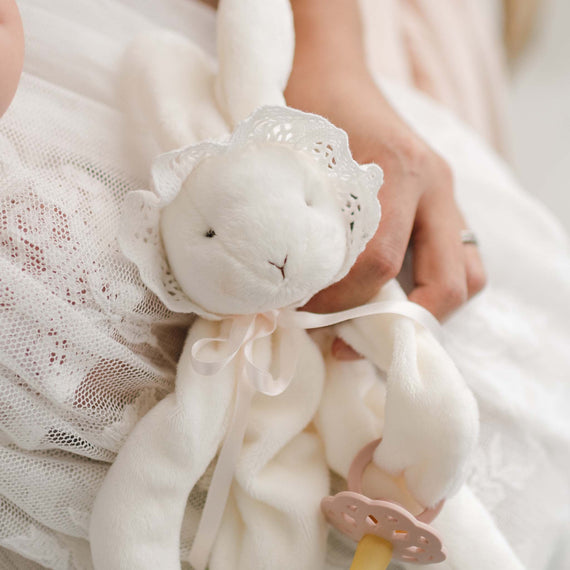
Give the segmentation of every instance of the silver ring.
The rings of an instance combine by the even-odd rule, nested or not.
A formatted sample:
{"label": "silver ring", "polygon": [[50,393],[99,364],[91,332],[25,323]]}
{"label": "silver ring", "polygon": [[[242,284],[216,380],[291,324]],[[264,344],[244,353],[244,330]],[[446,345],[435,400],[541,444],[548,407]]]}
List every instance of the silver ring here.
{"label": "silver ring", "polygon": [[478,241],[476,236],[474,232],[470,230],[466,229],[462,230],[461,229],[460,236],[462,244],[471,244],[476,246],[478,245]]}

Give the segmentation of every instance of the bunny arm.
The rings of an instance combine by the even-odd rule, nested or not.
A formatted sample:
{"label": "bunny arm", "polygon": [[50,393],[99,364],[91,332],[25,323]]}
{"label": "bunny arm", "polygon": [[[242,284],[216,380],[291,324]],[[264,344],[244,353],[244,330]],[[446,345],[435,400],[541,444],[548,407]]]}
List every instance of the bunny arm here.
{"label": "bunny arm", "polygon": [[182,36],[170,31],[162,30],[144,33],[131,42],[124,55],[120,86],[127,114],[140,131],[150,134],[157,148],[153,149],[153,155],[205,140],[226,136],[229,132],[224,116],[217,106],[215,95],[216,66],[214,60],[199,47]]}
{"label": "bunny arm", "polygon": [[[235,385],[235,368],[231,363],[214,377],[204,377],[193,371],[189,361],[191,345],[199,338],[217,336],[227,322],[219,323],[198,319],[190,331],[178,368],[175,391],[163,399],[139,421],[120,450],[99,491],[93,508],[90,525],[90,540],[95,570],[122,570],[126,569],[147,570],[180,570],[179,538],[186,503],[189,493],[214,457],[225,433]],[[215,357],[215,348],[210,348],[206,358]]]}
{"label": "bunny arm", "polygon": [[[425,506],[431,506],[454,493],[464,481],[467,462],[478,438],[478,411],[475,399],[449,356],[431,334],[404,317],[379,315],[355,320],[338,326],[337,331],[342,338],[387,374],[387,390],[383,439],[374,454],[374,461],[382,469],[393,474],[403,473],[408,487],[417,500]],[[374,301],[405,299],[405,295],[395,280],[384,286]]]}
{"label": "bunny arm", "polygon": [[283,94],[292,68],[295,41],[292,9],[289,0],[221,0],[218,7],[217,20],[217,44],[219,72],[216,82],[216,94],[219,105],[223,108],[232,128],[248,116],[258,107],[265,105],[285,106],[285,102]]}
{"label": "bunny arm", "polygon": [[[370,362],[366,360],[341,362],[330,356],[327,360],[327,379],[316,424],[323,439],[328,462],[330,467],[346,478],[354,453],[365,444],[379,437],[382,433],[383,408],[385,395],[384,384],[374,371]],[[489,513],[467,485],[463,485],[457,494],[446,501],[440,514],[431,524],[441,535],[447,551],[447,561],[429,567],[440,570],[489,570],[498,568],[508,570],[523,570],[523,567]],[[400,562],[397,567],[413,570],[419,566]]]}
{"label": "bunny arm", "polygon": [[331,469],[347,479],[350,467],[356,453],[370,442],[380,438],[383,430],[386,393],[386,385],[378,376],[377,370],[369,360],[344,361],[338,360],[329,352],[325,357],[326,369],[326,382],[318,413],[315,419],[315,424],[323,441],[328,464]]}

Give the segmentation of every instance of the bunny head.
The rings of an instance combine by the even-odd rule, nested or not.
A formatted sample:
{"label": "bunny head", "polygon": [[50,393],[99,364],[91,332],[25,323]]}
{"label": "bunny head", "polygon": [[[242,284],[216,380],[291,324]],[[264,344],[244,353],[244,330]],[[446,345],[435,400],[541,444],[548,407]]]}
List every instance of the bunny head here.
{"label": "bunny head", "polygon": [[206,309],[219,314],[254,313],[302,303],[334,280],[343,266],[347,242],[344,219],[338,207],[336,181],[320,172],[316,162],[299,151],[273,143],[268,144],[253,143],[206,159],[197,166],[184,182],[178,196],[161,212],[161,232],[168,260],[177,281],[188,296]]}
{"label": "bunny head", "polygon": [[[320,290],[341,279],[348,271],[375,231],[380,217],[380,208],[376,196],[382,181],[382,171],[375,165],[359,166],[350,156],[346,134],[321,117],[282,107],[264,107],[242,122],[228,141],[221,143],[206,142],[159,156],[153,167],[154,193],[142,191],[132,193],[122,234],[123,251],[138,265],[144,282],[173,310],[196,313],[209,318],[262,312],[273,309],[299,307]],[[138,232],[133,230],[138,217]]]}

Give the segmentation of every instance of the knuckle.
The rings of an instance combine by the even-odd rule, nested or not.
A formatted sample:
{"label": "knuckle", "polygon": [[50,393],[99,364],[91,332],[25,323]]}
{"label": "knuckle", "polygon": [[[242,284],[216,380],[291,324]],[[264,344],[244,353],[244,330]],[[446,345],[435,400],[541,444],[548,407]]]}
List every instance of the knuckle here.
{"label": "knuckle", "polygon": [[467,301],[468,297],[467,284],[458,280],[451,279],[442,283],[440,289],[442,298],[447,306],[452,308],[456,308],[463,304]]}
{"label": "knuckle", "polygon": [[377,276],[383,280],[391,279],[397,276],[401,268],[403,260],[401,255],[394,251],[384,250],[375,257],[374,264],[374,271]]}
{"label": "knuckle", "polygon": [[412,177],[423,181],[419,186],[426,189],[430,189],[438,193],[452,197],[454,190],[454,181],[453,172],[447,161],[420,140],[409,140],[401,151],[408,175]]}
{"label": "knuckle", "polygon": [[[414,137],[410,137],[402,142],[398,150],[401,169],[409,178],[418,182],[422,181],[433,170],[432,163],[434,152],[422,141]],[[420,189],[424,184],[419,184]]]}
{"label": "knuckle", "polygon": [[482,270],[470,270],[467,275],[467,287],[469,295],[474,295],[484,289],[487,283],[487,278],[485,272]]}
{"label": "knuckle", "polygon": [[454,182],[452,169],[446,161],[438,155],[435,155],[434,164],[434,179],[436,182],[436,187],[439,191],[448,195],[453,196],[454,190]]}
{"label": "knuckle", "polygon": [[437,153],[435,156],[435,166],[440,176],[451,185],[453,182],[453,172],[451,167],[447,161],[439,155]]}
{"label": "knuckle", "polygon": [[401,141],[399,149],[403,160],[405,160],[414,171],[420,171],[429,162],[430,150],[428,146],[420,139],[416,137],[407,137],[405,140]]}

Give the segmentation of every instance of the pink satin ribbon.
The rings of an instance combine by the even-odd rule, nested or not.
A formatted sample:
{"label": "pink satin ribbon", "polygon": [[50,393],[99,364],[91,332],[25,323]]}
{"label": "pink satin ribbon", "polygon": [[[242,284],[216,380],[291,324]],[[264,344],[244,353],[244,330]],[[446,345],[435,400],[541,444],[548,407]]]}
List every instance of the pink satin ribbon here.
{"label": "pink satin ribbon", "polygon": [[[352,319],[381,314],[390,314],[407,317],[429,330],[441,341],[441,330],[438,320],[423,307],[408,301],[385,301],[365,305],[336,313],[320,314],[285,309],[250,315],[239,315],[234,317],[228,337],[208,338],[197,340],[191,348],[191,365],[201,375],[214,375],[235,359],[237,366],[236,397],[231,422],[216,465],[201,518],[188,560],[195,570],[204,570],[206,565],[223,516],[239,456],[243,443],[251,401],[256,392],[271,396],[279,395],[287,388],[293,378],[298,358],[295,343],[294,329],[311,329],[334,325]],[[275,379],[269,371],[256,366],[253,359],[253,345],[256,340],[270,336],[280,327],[282,338],[279,357],[279,376]],[[204,347],[213,343],[225,344],[224,356],[212,361],[200,359],[200,353]]]}

